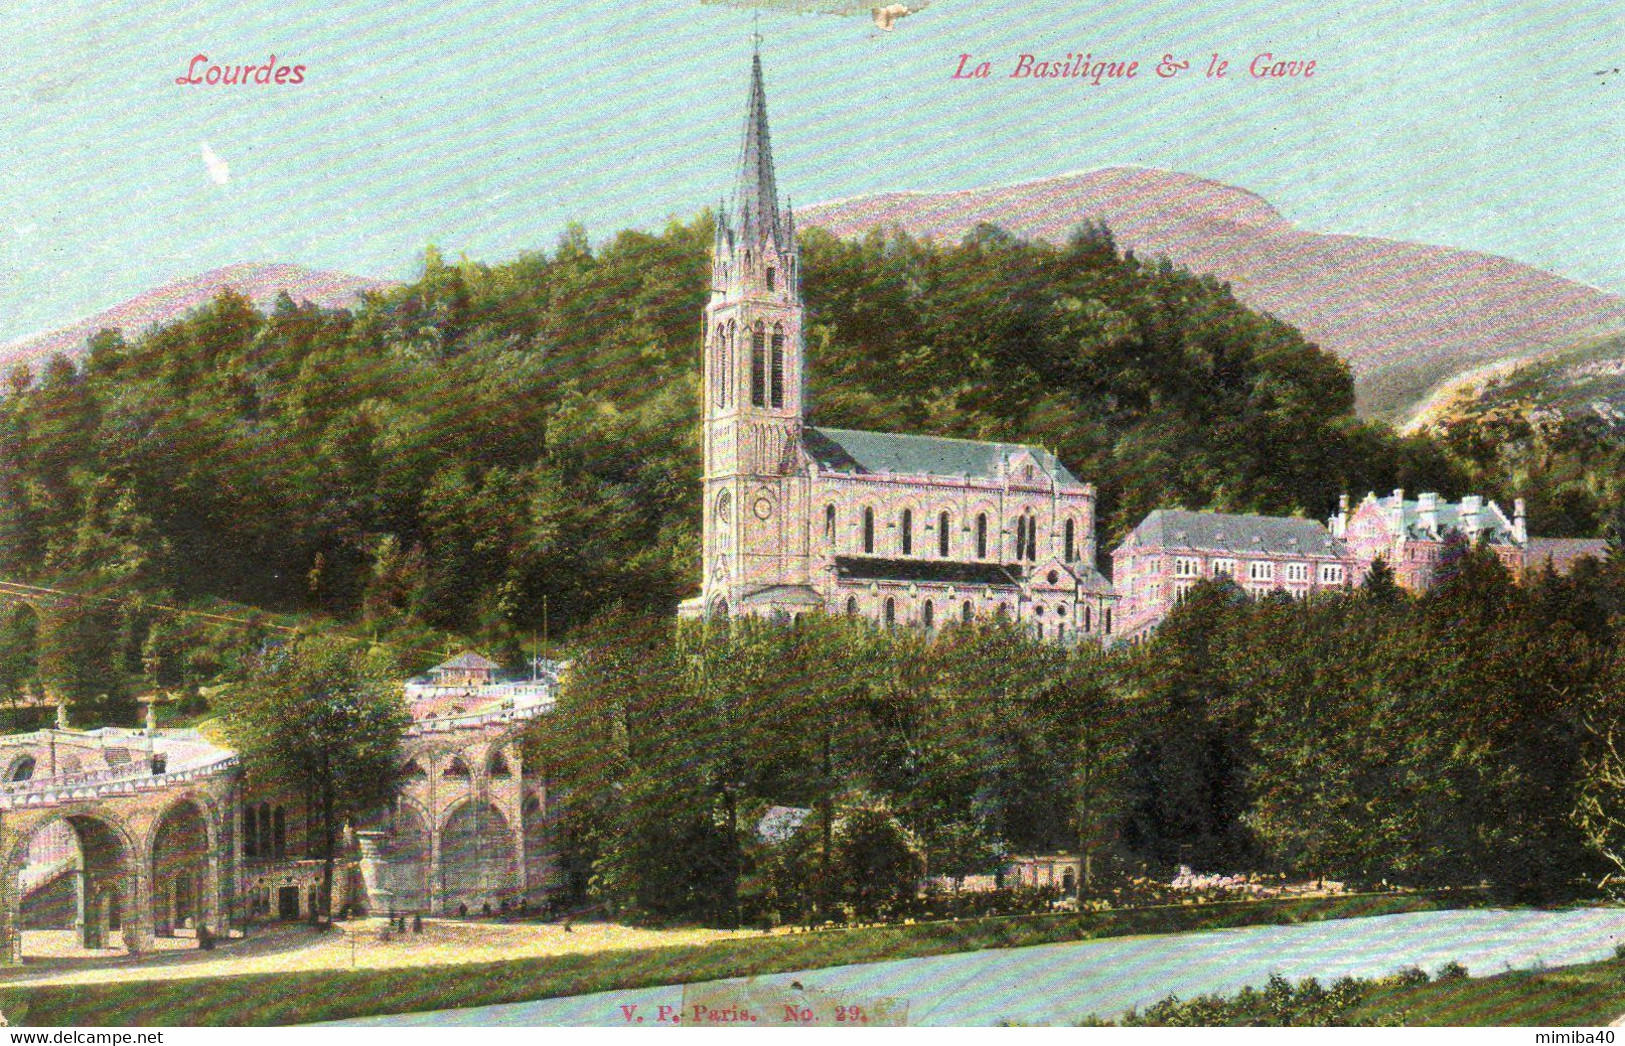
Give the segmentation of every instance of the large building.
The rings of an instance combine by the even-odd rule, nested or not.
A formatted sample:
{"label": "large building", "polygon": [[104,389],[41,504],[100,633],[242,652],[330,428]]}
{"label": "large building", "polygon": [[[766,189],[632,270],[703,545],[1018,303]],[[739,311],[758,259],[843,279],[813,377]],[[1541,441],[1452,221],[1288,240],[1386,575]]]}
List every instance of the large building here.
{"label": "large building", "polygon": [[1112,581],[1119,600],[1117,638],[1133,642],[1146,638],[1196,582],[1227,577],[1253,597],[1280,591],[1298,599],[1363,583],[1377,560],[1386,561],[1400,586],[1417,593],[1431,588],[1450,544],[1489,548],[1515,577],[1548,570],[1564,575],[1582,558],[1604,559],[1607,543],[1599,539],[1529,538],[1523,500],[1517,498],[1510,518],[1494,502],[1472,494],[1452,504],[1431,492],[1410,500],[1398,489],[1387,499],[1369,493],[1352,511],[1346,494],[1326,526],[1310,519],[1170,510],[1152,511],[1113,552]]}
{"label": "large building", "polygon": [[1110,631],[1111,586],[1095,569],[1095,489],[1077,479],[1053,454],[1034,446],[813,427],[807,424],[803,307],[793,213],[777,194],[760,58],[753,55],[740,165],[732,205],[717,216],[712,293],[705,311],[703,575],[700,595],[682,605],[685,616],[768,615],[790,617],[813,610],[928,628],[985,615],[1020,620],[1045,638],[1072,641]]}
{"label": "large building", "polygon": [[1299,599],[1349,585],[1355,564],[1348,547],[1318,521],[1300,518],[1167,510],[1151,512],[1113,552],[1113,580],[1121,600],[1119,636],[1131,641],[1143,638],[1167,615],[1190,588],[1203,579],[1230,579],[1251,595],[1266,595],[1279,589]]}
{"label": "large building", "polygon": [[1369,492],[1351,514],[1346,496],[1340,500],[1339,511],[1329,522],[1331,534],[1347,543],[1356,563],[1356,581],[1362,580],[1377,559],[1385,560],[1401,586],[1416,593],[1431,588],[1447,545],[1453,540],[1491,549],[1515,575],[1522,573],[1528,537],[1522,498],[1516,501],[1513,516],[1509,518],[1494,501],[1474,495],[1452,504],[1433,493],[1422,493],[1414,500],[1407,500],[1403,490],[1396,490],[1386,499]]}

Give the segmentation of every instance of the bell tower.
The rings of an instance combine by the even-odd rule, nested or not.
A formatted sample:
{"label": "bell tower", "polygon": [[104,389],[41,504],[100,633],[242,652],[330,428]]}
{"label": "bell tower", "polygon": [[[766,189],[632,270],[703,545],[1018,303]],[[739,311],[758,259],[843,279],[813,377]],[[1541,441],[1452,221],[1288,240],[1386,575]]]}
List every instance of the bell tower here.
{"label": "bell tower", "polygon": [[807,481],[800,450],[804,413],[804,363],[799,268],[793,213],[779,202],[769,133],[761,59],[753,52],[741,151],[733,199],[718,212],[712,262],[712,292],[705,311],[704,609],[708,615],[751,611],[741,603],[752,594],[774,586],[807,584]]}

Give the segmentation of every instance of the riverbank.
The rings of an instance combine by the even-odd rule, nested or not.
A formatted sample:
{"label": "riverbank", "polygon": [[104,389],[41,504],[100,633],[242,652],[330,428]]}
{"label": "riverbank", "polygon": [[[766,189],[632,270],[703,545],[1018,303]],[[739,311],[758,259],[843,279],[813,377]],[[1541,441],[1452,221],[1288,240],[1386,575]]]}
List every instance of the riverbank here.
{"label": "riverbank", "polygon": [[411,968],[274,973],[64,985],[8,984],[0,987],[0,1006],[14,1025],[252,1025],[293,1024],[493,1005],[905,959],[1137,935],[1163,935],[1235,927],[1278,925],[1479,906],[1483,898],[1471,890],[1424,894],[1383,894],[1175,906],[779,934],[701,944],[617,949],[498,962],[433,962]]}

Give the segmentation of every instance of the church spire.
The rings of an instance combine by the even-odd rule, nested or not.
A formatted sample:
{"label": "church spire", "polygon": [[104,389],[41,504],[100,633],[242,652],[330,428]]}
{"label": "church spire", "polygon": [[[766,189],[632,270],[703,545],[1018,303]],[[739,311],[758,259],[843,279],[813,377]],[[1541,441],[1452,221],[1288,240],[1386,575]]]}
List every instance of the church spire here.
{"label": "church spire", "polygon": [[744,129],[739,176],[734,207],[740,237],[744,242],[760,245],[771,235],[782,248],[788,247],[780,233],[779,214],[774,166],[772,157],[760,55],[753,51],[751,77]]}

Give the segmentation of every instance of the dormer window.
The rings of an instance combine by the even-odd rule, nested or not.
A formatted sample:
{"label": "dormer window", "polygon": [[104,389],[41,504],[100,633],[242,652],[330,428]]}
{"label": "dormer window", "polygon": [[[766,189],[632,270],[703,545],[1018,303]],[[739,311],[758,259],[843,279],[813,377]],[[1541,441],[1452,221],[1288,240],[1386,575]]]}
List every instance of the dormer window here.
{"label": "dormer window", "polygon": [[765,278],[766,286],[769,291],[774,291],[776,288],[776,269],[771,266],[766,269]]}

